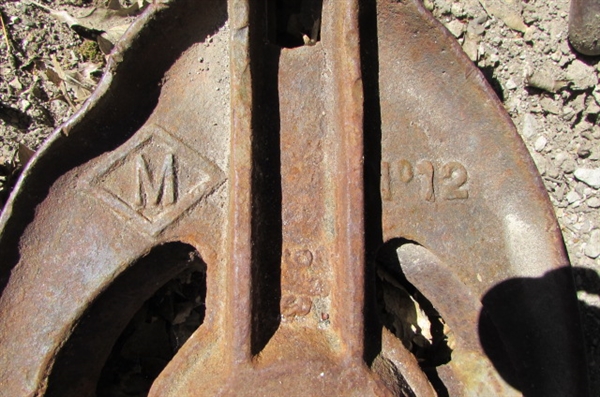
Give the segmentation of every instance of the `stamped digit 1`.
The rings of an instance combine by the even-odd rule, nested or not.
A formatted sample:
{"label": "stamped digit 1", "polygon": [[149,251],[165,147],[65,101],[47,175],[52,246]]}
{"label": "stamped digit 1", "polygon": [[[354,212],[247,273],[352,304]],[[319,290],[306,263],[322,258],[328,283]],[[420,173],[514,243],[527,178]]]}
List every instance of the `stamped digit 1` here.
{"label": "stamped digit 1", "polygon": [[468,179],[467,169],[459,162],[449,162],[442,167],[441,172],[441,193],[443,198],[447,200],[466,199],[469,197],[469,193],[465,186]]}
{"label": "stamped digit 1", "polygon": [[403,159],[398,162],[398,167],[399,177],[401,181],[405,183],[409,183],[413,178],[413,168],[411,163],[407,160]]}
{"label": "stamped digit 1", "polygon": [[422,176],[422,185],[421,192],[423,197],[426,201],[433,202],[435,201],[435,196],[433,183],[434,173],[434,169],[433,165],[430,161],[426,160],[422,160],[417,164],[416,169],[418,174]]}
{"label": "stamped digit 1", "polygon": [[392,200],[391,184],[390,177],[391,179],[390,172],[390,162],[384,161],[381,165],[381,195],[383,200],[388,201]]}

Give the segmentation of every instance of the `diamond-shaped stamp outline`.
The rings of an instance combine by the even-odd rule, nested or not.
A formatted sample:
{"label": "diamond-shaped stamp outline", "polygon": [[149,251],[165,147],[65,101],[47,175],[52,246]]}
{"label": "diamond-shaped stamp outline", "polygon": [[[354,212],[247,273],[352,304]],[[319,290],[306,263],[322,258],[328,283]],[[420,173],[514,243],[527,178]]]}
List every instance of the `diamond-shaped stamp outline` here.
{"label": "diamond-shaped stamp outline", "polygon": [[[158,125],[143,127],[143,130],[112,153],[105,159],[102,164],[95,167],[82,179],[87,192],[104,203],[119,216],[134,221],[130,224],[149,236],[154,236],[162,232],[192,206],[212,193],[226,181],[225,173],[217,166],[200,153],[169,133],[166,129]],[[102,185],[102,178],[127,163],[129,157],[138,154],[143,154],[145,148],[154,142],[162,148],[173,148],[184,155],[178,159],[178,164],[185,164],[198,169],[209,178],[193,186],[179,195],[180,199],[152,220],[144,216],[129,203]],[[165,150],[165,155],[172,152]]]}

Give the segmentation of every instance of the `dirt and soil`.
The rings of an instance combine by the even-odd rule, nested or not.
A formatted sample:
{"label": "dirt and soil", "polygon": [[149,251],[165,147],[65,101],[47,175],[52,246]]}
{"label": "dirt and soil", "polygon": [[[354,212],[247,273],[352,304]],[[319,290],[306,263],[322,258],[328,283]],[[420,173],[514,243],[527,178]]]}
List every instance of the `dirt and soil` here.
{"label": "dirt and soil", "polygon": [[[577,54],[568,43],[569,0],[424,0],[424,4],[457,38],[468,55],[482,71],[501,99],[523,138],[540,172],[555,210],[575,273],[575,280],[581,306],[593,393],[600,396],[600,87],[598,83],[600,72],[600,57],[587,57]],[[97,43],[89,40],[96,33],[80,35],[66,23],[43,6],[77,17],[85,17],[93,7],[107,7],[101,0],[41,0],[37,3],[24,0],[4,0],[0,5],[1,20],[0,43],[0,207],[4,204],[22,165],[54,129],[70,117],[86,98],[101,75],[106,58]]]}

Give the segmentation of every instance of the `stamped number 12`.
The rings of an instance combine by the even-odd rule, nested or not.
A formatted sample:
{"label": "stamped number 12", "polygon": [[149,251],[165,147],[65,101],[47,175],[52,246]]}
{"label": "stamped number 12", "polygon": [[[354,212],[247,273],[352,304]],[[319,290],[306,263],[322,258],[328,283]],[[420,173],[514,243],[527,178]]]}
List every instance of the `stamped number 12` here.
{"label": "stamped number 12", "polygon": [[421,160],[414,164],[404,158],[396,161],[391,162],[383,161],[381,167],[381,182],[382,198],[387,201],[390,201],[397,197],[399,189],[414,188],[418,188],[420,197],[424,200],[430,202],[434,202],[436,198],[436,193],[441,199],[448,200],[463,200],[469,198],[469,192],[467,188],[468,178],[468,174],[466,169],[460,162],[452,161],[444,164],[437,169],[432,162],[428,160]]}

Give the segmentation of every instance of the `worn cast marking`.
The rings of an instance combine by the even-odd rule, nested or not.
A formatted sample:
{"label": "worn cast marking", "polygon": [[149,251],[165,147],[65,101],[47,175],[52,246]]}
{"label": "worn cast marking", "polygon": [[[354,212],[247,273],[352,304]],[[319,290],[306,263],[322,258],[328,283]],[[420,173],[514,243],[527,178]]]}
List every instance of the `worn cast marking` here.
{"label": "worn cast marking", "polygon": [[421,199],[428,202],[435,202],[437,194],[442,200],[462,200],[470,198],[467,186],[469,178],[467,170],[464,165],[457,161],[452,161],[437,167],[432,161],[424,159],[417,161],[415,166],[408,159],[401,159],[393,162],[383,161],[381,165],[381,196],[384,201],[393,201],[398,199],[405,190],[418,189],[418,194]]}
{"label": "worn cast marking", "polygon": [[151,205],[152,207],[161,206],[165,207],[172,205],[176,202],[177,186],[175,177],[174,160],[174,154],[170,153],[165,156],[160,176],[156,181],[152,178],[150,169],[148,163],[142,154],[139,155],[136,160],[136,173],[138,189],[136,190],[135,204],[138,209],[144,209]]}
{"label": "worn cast marking", "polygon": [[215,191],[225,180],[225,173],[202,155],[160,127],[153,125],[142,129],[128,142],[102,160],[102,164],[83,178],[84,189],[105,204],[120,216],[133,221],[128,223],[145,234],[154,235],[158,234],[180,217],[190,207]]}

